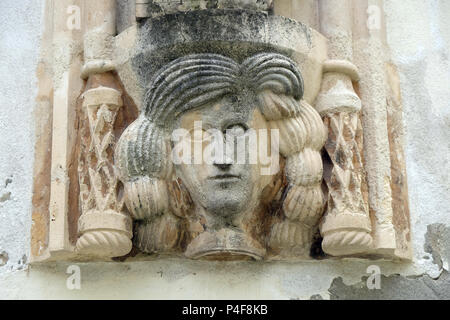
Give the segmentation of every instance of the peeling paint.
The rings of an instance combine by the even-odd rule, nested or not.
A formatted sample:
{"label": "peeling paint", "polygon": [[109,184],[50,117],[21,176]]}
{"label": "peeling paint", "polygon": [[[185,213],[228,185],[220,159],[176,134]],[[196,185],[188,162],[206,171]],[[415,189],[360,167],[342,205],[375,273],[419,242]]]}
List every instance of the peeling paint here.
{"label": "peeling paint", "polygon": [[381,276],[381,285],[380,289],[374,289],[370,290],[366,285],[367,277],[363,277],[361,282],[353,285],[349,285],[344,284],[343,279],[339,277],[334,279],[329,290],[330,296],[330,300],[446,300],[450,299],[450,274],[444,270],[436,280],[427,275],[412,277],[407,277],[399,275]]}
{"label": "peeling paint", "polygon": [[10,200],[11,198],[11,192],[8,192],[4,193],[4,194],[0,196],[0,202],[5,202]]}
{"label": "peeling paint", "polygon": [[5,188],[9,186],[8,185],[12,183],[14,181],[10,178],[7,178],[5,182]]}
{"label": "peeling paint", "polygon": [[436,224],[428,225],[427,228],[427,232],[425,236],[425,241],[424,248],[425,252],[430,253],[433,259],[433,263],[437,264],[441,270],[443,268],[449,272],[450,250],[450,228],[443,224],[437,223]]}
{"label": "peeling paint", "polygon": [[8,253],[4,251],[3,250],[0,254],[0,267],[6,265],[9,259]]}

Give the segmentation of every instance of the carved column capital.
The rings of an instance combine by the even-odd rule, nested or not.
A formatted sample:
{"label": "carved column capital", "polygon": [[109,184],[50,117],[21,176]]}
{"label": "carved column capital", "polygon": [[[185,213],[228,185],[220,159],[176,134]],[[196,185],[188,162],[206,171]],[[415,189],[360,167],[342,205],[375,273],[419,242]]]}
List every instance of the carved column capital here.
{"label": "carved column capital", "polygon": [[321,91],[316,101],[316,110],[323,116],[334,113],[343,112],[349,113],[354,112],[359,112],[361,109],[361,101],[353,89],[351,78],[347,74],[335,72],[329,72],[324,74]]}
{"label": "carved column capital", "polygon": [[115,0],[97,0],[95,1],[86,1],[86,31],[84,35],[84,58],[85,62],[83,66],[81,75],[83,79],[87,79],[90,75],[102,73],[114,70],[115,66],[112,57],[114,37],[116,33],[116,4]]}
{"label": "carved column capital", "polygon": [[148,17],[149,15],[148,11],[149,9],[150,0],[135,0],[136,19],[140,19]]}

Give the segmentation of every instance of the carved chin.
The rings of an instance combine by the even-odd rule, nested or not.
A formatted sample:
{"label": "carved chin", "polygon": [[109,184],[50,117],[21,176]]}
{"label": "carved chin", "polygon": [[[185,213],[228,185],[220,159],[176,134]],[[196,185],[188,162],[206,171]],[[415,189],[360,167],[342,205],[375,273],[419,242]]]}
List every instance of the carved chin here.
{"label": "carved chin", "polygon": [[211,214],[223,217],[227,217],[236,215],[245,210],[248,205],[250,200],[246,193],[241,191],[239,192],[234,192],[227,190],[223,190],[217,191],[217,190],[206,195],[207,199],[205,206],[205,209]]}
{"label": "carved chin", "polygon": [[233,200],[231,199],[227,201],[221,200],[218,204],[218,202],[209,202],[205,209],[211,214],[223,217],[226,217],[233,216],[241,212],[245,207],[245,202],[241,202],[237,200]]}

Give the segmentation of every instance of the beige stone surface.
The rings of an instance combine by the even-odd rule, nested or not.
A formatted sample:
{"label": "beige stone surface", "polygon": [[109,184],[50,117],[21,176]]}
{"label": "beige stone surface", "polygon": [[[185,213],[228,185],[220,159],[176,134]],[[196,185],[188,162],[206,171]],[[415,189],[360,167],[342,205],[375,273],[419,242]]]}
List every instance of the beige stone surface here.
{"label": "beige stone surface", "polygon": [[97,1],[86,1],[84,8],[84,22],[83,26],[85,27],[83,50],[84,48],[84,63],[82,71],[82,78],[85,79],[91,74],[107,72],[116,69],[112,60],[113,38],[116,34],[116,0],[99,0]]}
{"label": "beige stone surface", "polygon": [[54,49],[52,65],[53,71],[53,102],[51,177],[50,212],[49,247],[50,252],[65,254],[72,251],[74,243],[73,222],[71,227],[70,222],[76,221],[76,214],[71,209],[70,195],[69,191],[75,182],[72,175],[76,133],[75,124],[77,99],[83,89],[83,83],[80,77],[82,64],[81,57],[81,32],[77,30],[69,30],[67,26],[67,20],[57,12],[65,12],[68,5],[74,3],[70,1],[58,1],[53,3],[52,11],[49,12],[48,18],[54,20],[52,45]]}
{"label": "beige stone surface", "polygon": [[284,16],[304,23],[308,25],[317,30],[319,30],[319,1],[315,0],[275,0],[273,6],[274,14]]}
{"label": "beige stone surface", "polygon": [[[39,80],[38,85],[37,105],[34,113],[36,120],[36,140],[34,152],[34,165],[33,176],[34,178],[33,185],[31,241],[31,257],[36,260],[44,258],[48,258],[49,227],[50,217],[49,210],[50,196],[51,162],[52,130],[49,130],[52,126],[53,75],[52,70],[52,57],[50,50],[53,38],[53,23],[52,19],[45,19],[42,41],[43,50],[40,55],[40,60],[37,69],[36,75]],[[45,12],[49,15],[50,8],[47,7]]]}
{"label": "beige stone surface", "polygon": [[[385,75],[386,49],[383,45],[382,39],[384,30],[382,23],[380,23],[381,29],[367,29],[367,1],[355,2],[355,9],[359,14],[355,20],[354,60],[360,71],[361,79],[358,84],[358,91],[363,104],[362,113],[362,120],[364,131],[364,154],[369,190],[369,205],[375,219],[373,228],[374,246],[376,251],[393,255],[396,247],[396,236],[393,224],[392,191],[391,186],[391,166],[386,106],[386,90],[387,86]],[[382,2],[375,2],[372,4],[380,6]]]}

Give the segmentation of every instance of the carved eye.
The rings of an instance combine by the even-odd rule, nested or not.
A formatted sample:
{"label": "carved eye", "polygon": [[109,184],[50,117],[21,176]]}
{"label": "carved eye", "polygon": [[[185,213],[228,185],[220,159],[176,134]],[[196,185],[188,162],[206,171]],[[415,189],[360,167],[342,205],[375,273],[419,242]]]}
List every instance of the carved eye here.
{"label": "carved eye", "polygon": [[224,132],[228,135],[235,136],[243,136],[247,130],[247,128],[245,125],[239,124],[234,124],[232,125],[227,127],[226,132]]}

